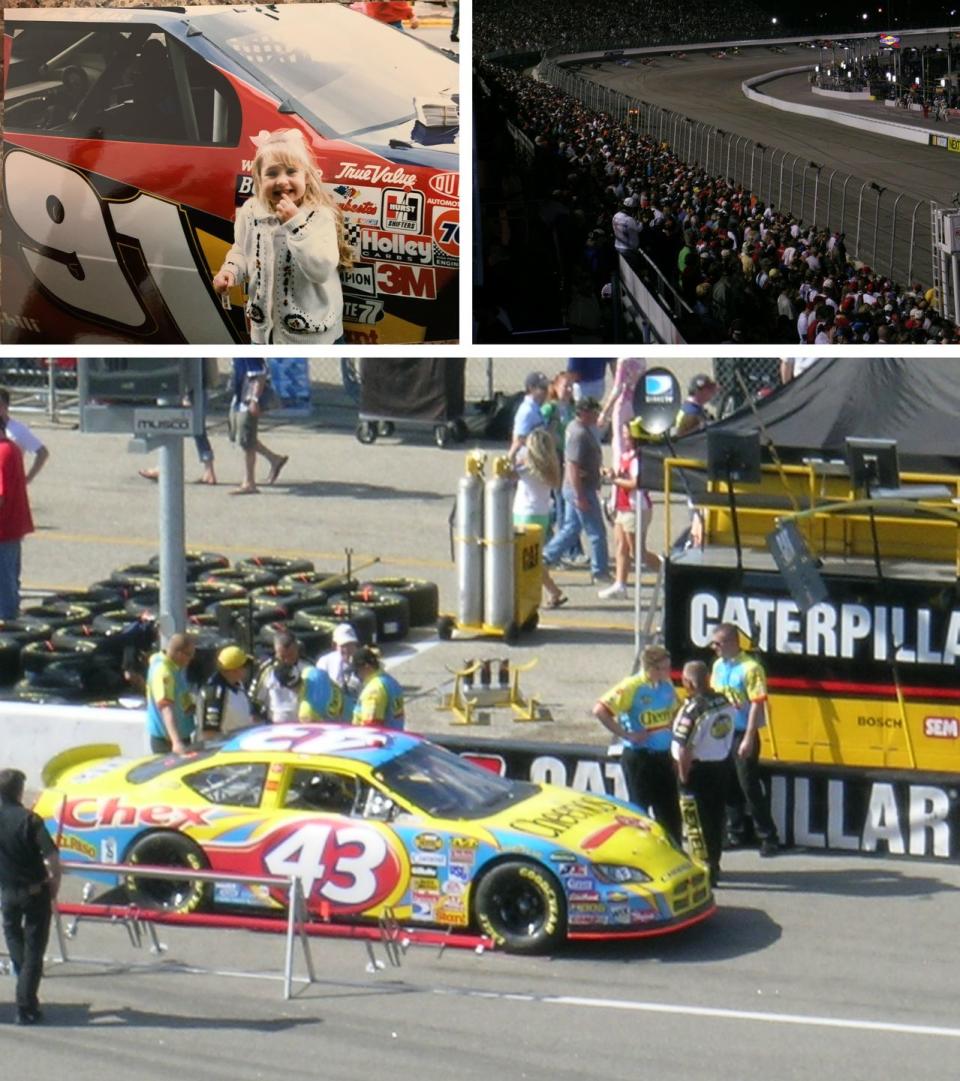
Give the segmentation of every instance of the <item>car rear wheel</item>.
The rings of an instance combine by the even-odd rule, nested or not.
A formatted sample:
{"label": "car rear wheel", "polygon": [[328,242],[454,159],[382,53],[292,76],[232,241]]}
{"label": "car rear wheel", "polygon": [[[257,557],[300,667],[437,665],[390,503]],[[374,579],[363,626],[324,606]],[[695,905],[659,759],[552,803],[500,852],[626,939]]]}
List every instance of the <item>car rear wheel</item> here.
{"label": "car rear wheel", "polygon": [[497,865],[484,875],[476,889],[474,904],[477,922],[482,931],[491,937],[496,944],[518,953],[543,953],[559,945],[565,938],[566,915],[562,891],[554,876],[540,866],[527,861],[509,860]]}
{"label": "car rear wheel", "polygon": [[[189,879],[166,879],[128,875],[123,879],[123,886],[132,902],[145,908],[170,912],[190,913],[207,906],[212,896],[212,884]],[[153,866],[205,870],[209,864],[203,852],[197,844],[184,835],[170,832],[156,832],[137,838],[126,855],[126,862]]]}

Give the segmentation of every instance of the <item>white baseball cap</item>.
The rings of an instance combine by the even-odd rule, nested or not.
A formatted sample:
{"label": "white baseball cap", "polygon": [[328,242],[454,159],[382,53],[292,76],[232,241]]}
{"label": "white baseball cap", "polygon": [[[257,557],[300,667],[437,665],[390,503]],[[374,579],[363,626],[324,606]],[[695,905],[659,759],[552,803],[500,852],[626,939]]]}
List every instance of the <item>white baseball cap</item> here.
{"label": "white baseball cap", "polygon": [[342,623],[337,625],[333,633],[332,639],[334,644],[339,647],[345,644],[360,642],[352,626],[348,623]]}

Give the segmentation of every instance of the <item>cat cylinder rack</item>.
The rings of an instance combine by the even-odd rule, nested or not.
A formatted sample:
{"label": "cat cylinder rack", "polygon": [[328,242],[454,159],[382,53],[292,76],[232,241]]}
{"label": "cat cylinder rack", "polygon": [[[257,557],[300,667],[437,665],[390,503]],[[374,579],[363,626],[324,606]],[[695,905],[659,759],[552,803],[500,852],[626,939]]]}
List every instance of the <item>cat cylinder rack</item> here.
{"label": "cat cylinder rack", "polygon": [[542,529],[538,526],[514,527],[512,512],[514,485],[509,459],[504,456],[493,458],[489,476],[484,480],[485,454],[474,450],[466,458],[466,473],[459,482],[454,520],[453,549],[457,570],[458,594],[456,615],[442,614],[437,623],[439,638],[450,639],[457,632],[469,636],[499,636],[509,643],[517,641],[521,631],[531,631],[538,626],[542,571]]}

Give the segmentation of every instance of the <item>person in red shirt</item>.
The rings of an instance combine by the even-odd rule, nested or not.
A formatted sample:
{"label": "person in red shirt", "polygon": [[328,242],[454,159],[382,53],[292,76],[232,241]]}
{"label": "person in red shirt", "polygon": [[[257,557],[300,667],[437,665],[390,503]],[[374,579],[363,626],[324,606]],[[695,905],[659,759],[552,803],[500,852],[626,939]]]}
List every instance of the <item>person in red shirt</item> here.
{"label": "person in red shirt", "polygon": [[20,591],[21,547],[23,537],[34,530],[27,492],[22,452],[7,436],[5,421],[0,420],[0,619],[16,619],[19,609]]}
{"label": "person in red shirt", "polygon": [[402,20],[408,20],[412,29],[416,29],[419,23],[414,11],[413,4],[409,2],[386,2],[386,0],[380,0],[380,2],[364,2],[362,6],[365,14],[370,17],[402,30]]}

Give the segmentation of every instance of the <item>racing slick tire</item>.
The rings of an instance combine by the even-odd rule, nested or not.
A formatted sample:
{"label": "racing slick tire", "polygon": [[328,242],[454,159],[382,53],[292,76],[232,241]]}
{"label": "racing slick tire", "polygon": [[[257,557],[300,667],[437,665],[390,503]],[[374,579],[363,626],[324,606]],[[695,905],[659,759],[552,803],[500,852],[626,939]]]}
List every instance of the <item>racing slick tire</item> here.
{"label": "racing slick tire", "polygon": [[[198,550],[187,550],[185,554],[186,568],[186,581],[192,582],[214,570],[230,568],[230,559],[226,555],[210,551]],[[159,572],[159,555],[153,555],[147,565]]]}
{"label": "racing slick tire", "polygon": [[322,654],[333,649],[333,635],[336,625],[333,621],[315,619],[309,627],[281,621],[277,621],[260,626],[255,642],[263,656],[272,655],[274,634],[288,632],[294,635],[300,645],[301,657],[305,660],[313,662]]}
{"label": "racing slick tire", "polygon": [[279,574],[264,570],[225,568],[219,568],[206,573],[196,581],[200,584],[233,584],[241,586],[244,590],[248,590],[278,583]]}
{"label": "racing slick tire", "polygon": [[[319,595],[329,596],[332,592],[341,592],[356,589],[358,585],[358,580],[352,577],[348,578],[344,571],[328,571],[320,569],[309,572],[300,572],[286,575],[280,579],[278,583],[281,587],[297,592],[307,592],[314,591]],[[326,601],[317,601],[318,605]]]}
{"label": "racing slick tire", "polygon": [[20,613],[20,619],[26,619],[43,622],[50,625],[52,629],[69,626],[77,626],[90,621],[91,613],[89,609],[80,605],[55,605],[41,604],[22,609]]}
{"label": "racing slick tire", "polygon": [[344,604],[361,605],[371,610],[374,614],[376,622],[376,639],[381,642],[403,640],[410,630],[410,619],[409,604],[405,597],[392,593],[380,592],[371,587],[362,587],[358,591],[336,595],[330,598],[329,606]]}
{"label": "racing slick tire", "polygon": [[93,642],[85,641],[69,647],[60,647],[49,641],[27,643],[21,651],[20,658],[22,669],[27,676],[38,675],[53,663],[66,661],[75,665],[81,664],[95,652],[97,647]]}
{"label": "racing slick tire", "polygon": [[94,615],[121,606],[124,599],[124,588],[116,582],[109,585],[99,585],[86,590],[60,591],[44,603],[53,610],[67,611],[73,606],[77,605],[87,608]]}
{"label": "racing slick tire", "polygon": [[432,626],[436,623],[439,612],[439,592],[436,584],[427,580],[404,578],[378,578],[362,584],[361,590],[371,585],[376,591],[395,593],[406,598],[410,609],[410,627]]}
{"label": "racing slick tire", "polygon": [[319,606],[312,606],[298,610],[293,617],[293,631],[302,626],[312,630],[318,620],[323,624],[331,620],[335,624],[346,622],[351,625],[362,645],[375,645],[377,640],[377,618],[373,611],[365,605],[355,604],[349,605],[340,601]]}
{"label": "racing slick tire", "polygon": [[234,569],[250,572],[267,571],[280,577],[297,572],[309,572],[314,570],[314,562],[304,559],[289,559],[267,555],[253,556],[235,563]]}
{"label": "racing slick tire", "polygon": [[[128,874],[123,877],[122,885],[132,902],[144,908],[169,912],[190,913],[208,906],[212,898],[212,884],[198,881],[149,878]],[[194,870],[207,870],[210,864],[199,846],[183,834],[166,831],[147,833],[136,838],[124,857],[124,862],[163,867],[182,867]]]}
{"label": "racing slick tire", "polygon": [[144,563],[129,565],[111,572],[110,579],[113,583],[127,584],[134,582],[150,582],[159,587],[159,567]]}
{"label": "racing slick tire", "polygon": [[473,904],[477,926],[497,944],[512,952],[529,954],[547,952],[563,942],[566,932],[566,916],[563,892],[555,877],[542,866],[526,860],[513,859],[497,864],[483,875],[475,890]]}

